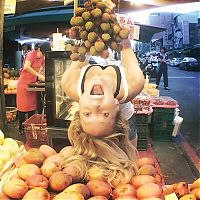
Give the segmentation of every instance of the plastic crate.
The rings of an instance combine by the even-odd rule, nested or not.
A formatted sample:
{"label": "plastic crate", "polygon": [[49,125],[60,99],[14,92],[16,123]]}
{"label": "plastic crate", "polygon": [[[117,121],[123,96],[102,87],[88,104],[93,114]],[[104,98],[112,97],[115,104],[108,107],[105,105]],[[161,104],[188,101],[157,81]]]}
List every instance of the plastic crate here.
{"label": "plastic crate", "polygon": [[17,108],[15,107],[6,107],[6,116],[7,122],[12,122],[16,120],[17,112]]}
{"label": "plastic crate", "polygon": [[136,120],[136,124],[148,124],[149,122],[149,117],[151,117],[147,114],[136,114],[135,116]]}
{"label": "plastic crate", "polygon": [[148,124],[136,124],[137,130],[138,139],[147,139],[148,137],[149,127],[148,129]]}
{"label": "plastic crate", "polygon": [[174,115],[175,111],[174,109],[164,108],[156,108],[154,111],[152,120],[151,133],[153,139],[156,140],[163,141],[167,140],[171,140],[172,138],[172,134],[174,126],[173,125]]}
{"label": "plastic crate", "polygon": [[137,150],[141,150],[139,151],[143,150],[143,151],[147,150],[148,142],[148,140],[144,140],[138,139],[137,144]]}
{"label": "plastic crate", "polygon": [[44,144],[48,144],[47,126],[46,121],[45,115],[39,114],[35,114],[32,116],[23,123],[24,128],[24,132],[26,136],[26,145],[29,147],[39,147]]}

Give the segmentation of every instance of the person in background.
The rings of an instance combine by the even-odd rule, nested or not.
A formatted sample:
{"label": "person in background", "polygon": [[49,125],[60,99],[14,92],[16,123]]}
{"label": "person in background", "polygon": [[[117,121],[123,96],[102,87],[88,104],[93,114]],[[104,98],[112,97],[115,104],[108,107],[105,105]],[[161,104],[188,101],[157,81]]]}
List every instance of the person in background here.
{"label": "person in background", "polygon": [[168,68],[167,64],[168,60],[168,56],[167,56],[165,47],[161,47],[160,49],[160,53],[158,55],[159,68],[156,78],[156,84],[158,89],[160,81],[162,75],[163,75],[164,83],[164,89],[166,90],[170,90],[168,86]]}
{"label": "person in background", "polygon": [[155,78],[156,77],[156,73],[158,69],[158,57],[156,51],[153,51],[151,56],[150,59],[151,66],[153,67],[152,76],[153,77]]}
{"label": "person in background", "polygon": [[43,43],[35,45],[35,49],[27,53],[26,57],[23,62],[21,72],[20,70],[20,75],[17,86],[17,90],[16,101],[18,113],[19,125],[19,134],[23,134],[23,125],[22,125],[26,118],[26,114],[28,114],[28,118],[30,118],[34,113],[35,115],[36,105],[36,92],[28,91],[27,92],[27,88],[29,84],[37,81],[37,79],[41,81],[45,81],[45,76],[39,73],[39,70],[44,66],[45,60],[44,61],[45,52],[50,51],[51,51],[50,44],[46,42]]}

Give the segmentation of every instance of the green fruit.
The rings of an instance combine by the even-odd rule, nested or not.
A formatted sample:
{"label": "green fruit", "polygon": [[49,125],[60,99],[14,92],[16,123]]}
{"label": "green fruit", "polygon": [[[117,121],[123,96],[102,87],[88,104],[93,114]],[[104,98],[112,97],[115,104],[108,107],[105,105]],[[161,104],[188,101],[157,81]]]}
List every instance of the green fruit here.
{"label": "green fruit", "polygon": [[128,29],[122,29],[121,31],[120,29],[119,36],[123,39],[127,39],[129,35],[129,33]]}
{"label": "green fruit", "polygon": [[105,10],[106,6],[103,2],[98,2],[96,5],[97,8],[100,8],[103,12]]}
{"label": "green fruit", "polygon": [[105,47],[105,46],[104,42],[100,41],[96,41],[94,45],[97,52],[101,52]]}
{"label": "green fruit", "polygon": [[110,40],[111,38],[109,34],[108,33],[104,33],[103,35],[102,33],[102,40],[106,42]]}
{"label": "green fruit", "polygon": [[76,18],[77,17],[72,17],[70,21],[70,24],[73,26],[75,26]]}
{"label": "green fruit", "polygon": [[118,34],[119,33],[121,29],[120,26],[115,24],[113,27],[113,30],[114,34]]}
{"label": "green fruit", "polygon": [[98,36],[95,32],[90,32],[88,35],[88,40],[89,42],[93,42],[96,41],[96,40]]}
{"label": "green fruit", "polygon": [[88,21],[85,25],[85,29],[88,31],[92,31],[94,28],[94,23],[90,21]]}
{"label": "green fruit", "polygon": [[86,40],[87,38],[88,32],[85,30],[80,32],[80,37],[82,40]]}
{"label": "green fruit", "polygon": [[102,17],[102,21],[105,22],[109,22],[111,19],[110,14],[106,13],[103,13]]}
{"label": "green fruit", "polygon": [[102,16],[102,12],[101,9],[97,8],[96,8],[91,11],[91,15],[95,18],[98,18]]}
{"label": "green fruit", "polygon": [[85,55],[87,50],[86,47],[82,46],[81,45],[78,49],[78,53],[81,55]]}
{"label": "green fruit", "polygon": [[85,8],[79,7],[77,9],[76,7],[75,14],[77,16],[81,16],[82,14],[85,10]]}
{"label": "green fruit", "polygon": [[75,17],[75,22],[74,20],[75,26],[82,26],[84,22],[83,18],[79,16],[77,17]]}
{"label": "green fruit", "polygon": [[109,23],[101,23],[100,28],[101,26],[101,29],[105,32],[109,31],[110,29],[111,28]]}
{"label": "green fruit", "polygon": [[95,46],[91,46],[93,47],[90,47],[90,54],[93,56],[97,55],[97,50],[96,52]]}
{"label": "green fruit", "polygon": [[86,48],[89,48],[94,44],[92,43],[87,40],[84,42]]}
{"label": "green fruit", "polygon": [[88,21],[91,17],[91,13],[88,11],[86,11],[82,13],[82,18],[86,21]]}

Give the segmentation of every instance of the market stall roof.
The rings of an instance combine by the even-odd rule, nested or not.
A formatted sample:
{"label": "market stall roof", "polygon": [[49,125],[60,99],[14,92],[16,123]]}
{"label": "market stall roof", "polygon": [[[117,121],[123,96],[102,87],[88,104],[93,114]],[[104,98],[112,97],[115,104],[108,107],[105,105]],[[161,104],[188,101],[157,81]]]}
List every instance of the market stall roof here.
{"label": "market stall roof", "polygon": [[140,26],[140,32],[139,41],[146,43],[149,43],[151,40],[154,34],[165,31],[165,28],[153,26],[148,25],[138,24],[137,23],[135,24]]}
{"label": "market stall roof", "polygon": [[17,26],[31,24],[37,23],[54,22],[59,22],[63,21],[67,22],[73,15],[73,8],[68,8],[68,9],[61,7],[57,7],[56,9],[54,8],[48,10],[44,9],[38,11],[26,13],[21,15],[11,16],[5,16],[4,21],[4,25],[5,27],[12,26]]}
{"label": "market stall roof", "polygon": [[[192,3],[191,2],[191,0],[151,0],[147,1],[141,0],[113,0],[118,7],[120,12],[120,13],[129,12],[137,10],[143,10],[149,8],[164,6],[172,4],[188,3]],[[64,4],[64,0],[36,0],[33,4],[33,0],[17,0],[16,8],[16,12],[17,14],[20,13],[32,11],[38,9],[50,7],[61,6]],[[85,1],[83,0],[79,0],[79,4],[83,3]],[[198,2],[198,0],[193,0],[192,2]],[[138,2],[140,2],[140,5],[138,5]],[[129,3],[132,2],[131,4]]]}

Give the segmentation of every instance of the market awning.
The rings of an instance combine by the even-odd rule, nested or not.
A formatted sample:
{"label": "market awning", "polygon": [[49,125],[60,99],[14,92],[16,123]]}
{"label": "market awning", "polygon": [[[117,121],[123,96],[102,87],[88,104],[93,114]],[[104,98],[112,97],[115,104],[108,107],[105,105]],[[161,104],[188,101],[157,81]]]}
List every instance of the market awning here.
{"label": "market awning", "polygon": [[139,41],[146,43],[149,43],[151,40],[154,34],[165,31],[165,28],[153,26],[140,24],[135,24],[139,26],[140,26],[140,32]]}
{"label": "market awning", "polygon": [[21,15],[13,16],[5,16],[4,21],[4,26],[6,27],[13,26],[17,26],[31,24],[39,23],[52,22],[60,22],[69,21],[70,19],[73,15],[73,8],[69,9],[65,8],[61,7],[63,8],[58,8],[50,10],[42,10],[34,12],[26,13]]}

